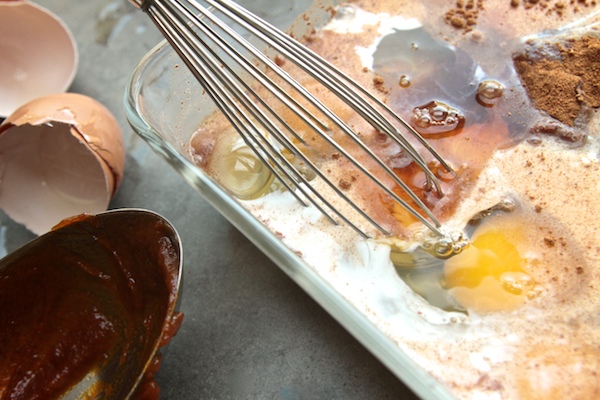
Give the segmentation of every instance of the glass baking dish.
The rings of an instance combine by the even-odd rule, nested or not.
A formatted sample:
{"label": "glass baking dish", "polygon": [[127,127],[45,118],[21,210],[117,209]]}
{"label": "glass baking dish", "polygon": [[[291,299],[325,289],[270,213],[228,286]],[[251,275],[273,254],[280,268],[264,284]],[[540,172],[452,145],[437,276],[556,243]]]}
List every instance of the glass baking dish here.
{"label": "glass baking dish", "polygon": [[[187,70],[168,43],[162,41],[143,58],[133,72],[125,93],[125,104],[128,121],[136,133],[141,137],[176,170],[180,173],[189,184],[323,307],[385,365],[420,397],[426,399],[450,399],[454,398],[446,388],[423,369],[349,302],[301,259],[298,255],[283,244],[280,239],[261,223],[223,188],[192,161],[189,149],[190,139],[202,124],[203,119],[215,110],[215,105],[203,92],[202,88]],[[335,1],[288,0],[279,2],[275,6],[267,0],[245,2],[248,8],[282,28],[291,29],[296,36],[301,35],[309,28],[307,21],[318,26],[330,16],[327,7],[334,5]]]}

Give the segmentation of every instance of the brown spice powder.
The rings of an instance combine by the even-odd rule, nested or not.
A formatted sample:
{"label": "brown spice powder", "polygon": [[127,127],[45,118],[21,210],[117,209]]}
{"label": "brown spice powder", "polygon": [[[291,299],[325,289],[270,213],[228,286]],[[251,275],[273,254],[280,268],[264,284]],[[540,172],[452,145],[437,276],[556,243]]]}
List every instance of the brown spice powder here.
{"label": "brown spice powder", "polygon": [[384,79],[383,78],[379,76],[375,76],[373,79],[373,83],[375,88],[380,92],[385,94],[389,94],[389,90],[386,88]]}
{"label": "brown spice powder", "polygon": [[530,56],[527,52],[517,55],[514,59],[514,64],[521,81],[525,87],[530,98],[537,109],[544,111],[552,117],[569,126],[573,126],[576,118],[580,116],[583,105],[594,108],[600,107],[600,37],[590,34],[579,38],[572,38],[561,42],[544,44],[549,50],[545,54],[556,53],[560,55],[559,59],[540,58],[536,56]]}
{"label": "brown spice powder", "polygon": [[580,104],[576,96],[580,80],[579,78],[565,71],[564,64],[560,61],[541,60],[531,64],[528,59],[517,58],[515,61],[515,66],[528,93],[536,108],[546,112],[552,117],[571,126],[579,114],[580,110]]}
{"label": "brown spice powder", "polygon": [[457,0],[454,7],[447,11],[444,16],[444,21],[448,24],[455,28],[463,30],[465,33],[470,32],[477,23],[477,20],[479,16],[479,12],[484,9],[484,0]]}
{"label": "brown spice powder", "polygon": [[[511,9],[515,9],[522,8],[526,10],[531,10],[535,12],[544,12],[548,15],[554,15],[561,17],[568,8],[574,12],[578,12],[583,10],[588,7],[592,7],[597,5],[598,0],[508,0]],[[444,21],[449,25],[466,33],[472,31],[474,26],[477,25],[480,12],[485,9],[485,0],[456,0],[453,7],[448,10],[444,15]]]}

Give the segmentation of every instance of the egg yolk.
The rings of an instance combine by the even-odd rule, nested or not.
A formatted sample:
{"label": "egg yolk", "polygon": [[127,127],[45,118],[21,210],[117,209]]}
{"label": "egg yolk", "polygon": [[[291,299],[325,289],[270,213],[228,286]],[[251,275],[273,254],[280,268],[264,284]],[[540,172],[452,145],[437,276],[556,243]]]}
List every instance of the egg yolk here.
{"label": "egg yolk", "polygon": [[[445,286],[456,300],[464,307],[470,311],[477,312],[485,312],[515,309],[525,302],[533,289],[534,281],[526,271],[526,261],[520,253],[517,247],[517,243],[523,243],[523,225],[515,222],[504,223],[492,222],[485,222],[475,231],[469,248],[447,260],[444,265],[444,272]],[[500,218],[490,217],[495,220]]]}

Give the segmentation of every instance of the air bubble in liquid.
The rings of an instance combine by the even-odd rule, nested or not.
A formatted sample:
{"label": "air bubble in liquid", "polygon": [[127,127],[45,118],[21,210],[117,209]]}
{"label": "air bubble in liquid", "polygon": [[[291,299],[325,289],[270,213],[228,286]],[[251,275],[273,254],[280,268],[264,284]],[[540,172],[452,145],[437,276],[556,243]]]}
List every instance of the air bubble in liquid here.
{"label": "air bubble in liquid", "polygon": [[465,118],[461,111],[441,101],[432,101],[422,106],[413,108],[413,124],[418,131],[423,134],[439,134],[453,131],[463,126],[465,122]]}
{"label": "air bubble in liquid", "polygon": [[402,75],[399,80],[399,86],[405,88],[409,87],[411,84],[410,78],[406,75]]}
{"label": "air bubble in liquid", "polygon": [[479,83],[476,96],[476,99],[479,104],[489,107],[493,105],[502,97],[504,89],[504,85],[498,81],[492,80],[484,80]]}
{"label": "air bubble in liquid", "polygon": [[531,276],[525,273],[521,272],[505,272],[500,278],[502,286],[507,292],[519,295],[524,294],[522,293],[530,291],[526,289],[529,289],[533,286],[534,282]]}
{"label": "air bubble in liquid", "polygon": [[336,11],[335,18],[341,20],[349,19],[353,19],[355,17],[356,13],[354,8],[350,6],[340,6]]}

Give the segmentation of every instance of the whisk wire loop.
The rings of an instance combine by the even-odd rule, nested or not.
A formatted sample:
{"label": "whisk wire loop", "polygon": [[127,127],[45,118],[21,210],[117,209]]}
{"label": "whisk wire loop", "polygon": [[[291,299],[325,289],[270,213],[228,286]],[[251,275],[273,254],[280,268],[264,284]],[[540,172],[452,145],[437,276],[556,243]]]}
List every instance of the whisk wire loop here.
{"label": "whisk wire loop", "polygon": [[[303,124],[316,133],[407,211],[440,237],[444,236],[440,223],[429,209],[404,181],[397,176],[386,163],[375,154],[345,122],[264,53],[215,14],[215,9],[250,32],[336,95],[375,129],[393,140],[425,173],[428,190],[434,185],[439,196],[443,195],[437,178],[411,143],[379,109],[383,110],[397,123],[414,136],[447,171],[453,171],[442,157],[407,123],[384,103],[325,60],[277,28],[267,23],[230,0],[206,0],[207,7],[194,0],[130,0],[148,14],[201,85],[250,148],[279,181],[303,204],[313,203],[328,219],[336,223],[335,215],[366,238],[367,234],[327,200],[280,150],[285,149],[317,176],[337,195],[377,229],[385,234],[390,233],[349,197],[316,166],[313,161],[294,144],[288,135],[302,143],[303,139],[290,125],[247,81],[232,65],[238,66],[256,82],[301,120]],[[389,178],[405,192],[420,211],[414,208],[378,178],[329,135],[331,127],[289,94],[286,88],[291,88],[349,138],[381,168]],[[264,65],[285,83],[285,87],[277,83],[263,71]],[[251,57],[241,52],[237,46],[241,46]]]}
{"label": "whisk wire loop", "polygon": [[[223,60],[208,45],[191,46],[190,35],[200,43],[204,40],[192,31],[176,34],[177,30],[186,24],[176,15],[168,15],[173,11],[170,4],[163,5],[160,1],[155,7],[162,12],[152,16],[166,37],[174,36],[172,40],[181,56],[208,93],[249,146],[254,149],[259,149],[257,156],[298,200],[303,204],[308,205],[296,192],[295,187],[326,216],[333,222],[338,223],[320,204],[328,204],[327,200],[309,184],[305,177],[276,149],[270,141],[265,139],[262,132],[244,112],[248,111],[252,117],[261,122],[262,127],[272,134],[294,154],[318,173],[322,178],[326,178],[308,158],[294,146],[275,124],[271,122],[261,109],[257,107],[243,89],[238,86],[234,80],[223,72]],[[343,214],[331,206],[330,210],[346,223],[364,235],[362,231]],[[194,18],[204,34],[212,36],[216,33],[201,20]],[[357,207],[356,211],[360,213],[381,231],[386,230],[361,209]],[[349,201],[351,200],[335,186],[331,187],[342,197]],[[172,18],[172,24],[165,23],[165,14]],[[291,178],[295,182],[294,189],[289,182]],[[247,85],[243,85],[245,89],[250,89]],[[242,104],[242,109],[235,100]],[[313,195],[319,200],[315,202]]]}
{"label": "whisk wire loop", "polygon": [[[233,18],[242,18],[248,29],[254,29],[262,34],[263,41],[270,43],[290,59],[307,73],[335,92],[349,104],[376,128],[392,137],[407,152],[418,162],[420,167],[425,170],[431,180],[435,182],[435,177],[428,168],[414,148],[384,115],[368,104],[361,96],[368,98],[372,103],[383,109],[419,141],[440,163],[448,172],[453,172],[450,166],[413,127],[400,117],[383,102],[340,70],[334,67],[327,61],[279,29],[267,23],[234,2],[229,0],[206,0],[213,6],[223,12],[231,11],[226,14]],[[436,190],[440,190],[439,185]]]}

